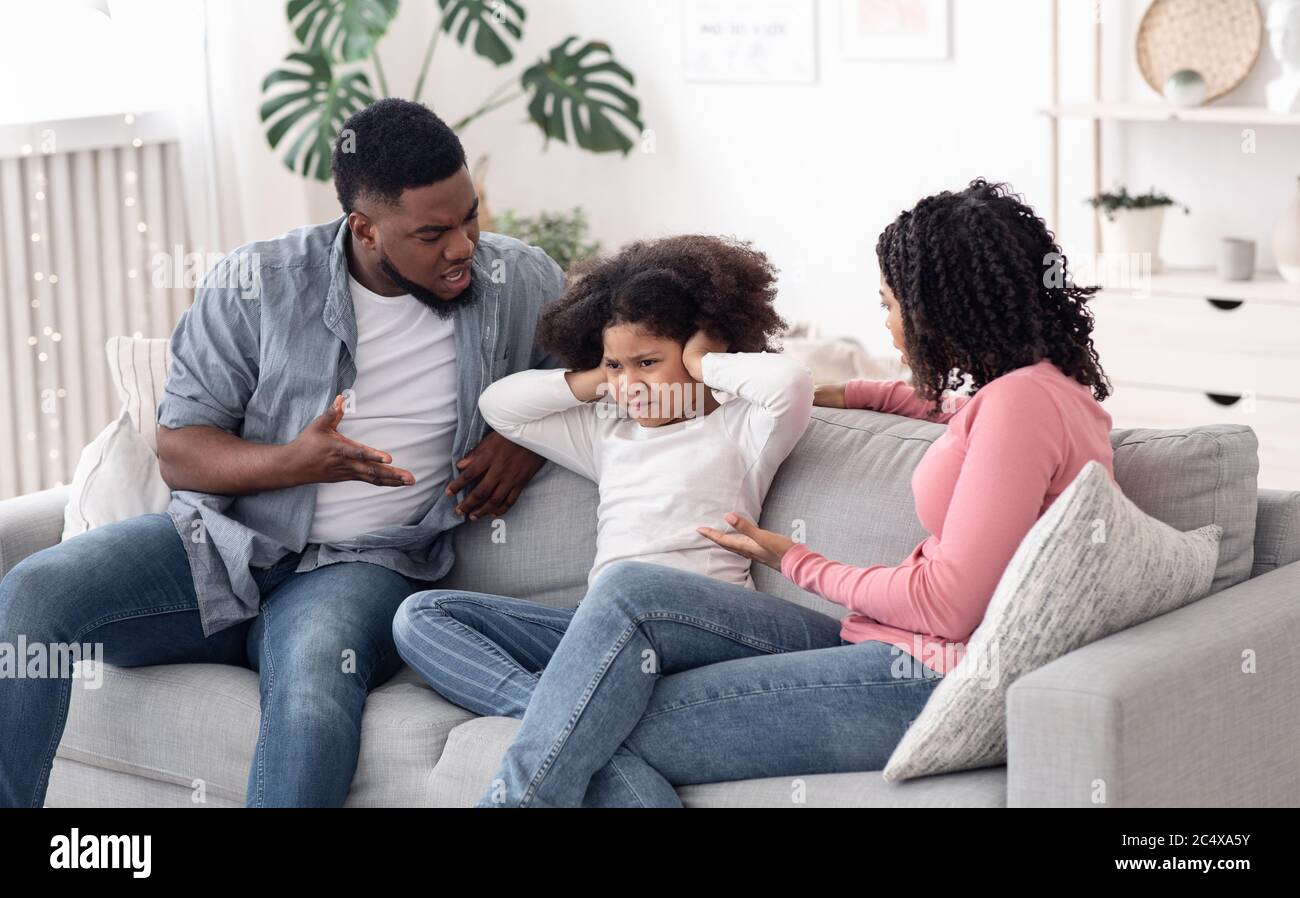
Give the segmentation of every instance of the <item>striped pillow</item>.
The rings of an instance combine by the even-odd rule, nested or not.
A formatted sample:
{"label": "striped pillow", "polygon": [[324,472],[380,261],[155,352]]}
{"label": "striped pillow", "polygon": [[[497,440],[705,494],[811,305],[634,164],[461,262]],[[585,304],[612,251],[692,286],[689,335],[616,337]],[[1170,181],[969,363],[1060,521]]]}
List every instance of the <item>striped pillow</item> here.
{"label": "striped pillow", "polygon": [[117,392],[129,415],[133,426],[153,452],[157,455],[157,407],[163,391],[171,360],[169,340],[118,336],[108,339],[105,349],[111,376]]}

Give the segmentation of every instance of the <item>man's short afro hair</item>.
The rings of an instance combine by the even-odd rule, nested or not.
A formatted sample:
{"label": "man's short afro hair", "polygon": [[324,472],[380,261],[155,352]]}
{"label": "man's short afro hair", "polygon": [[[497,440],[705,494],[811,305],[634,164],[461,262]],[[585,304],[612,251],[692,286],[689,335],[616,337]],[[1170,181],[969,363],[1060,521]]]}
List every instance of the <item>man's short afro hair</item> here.
{"label": "man's short afro hair", "polygon": [[466,163],[465,151],[455,132],[424,104],[396,98],[386,98],[378,101],[355,113],[345,122],[335,143],[331,158],[334,183],[339,201],[345,213],[353,212],[359,196],[367,196],[390,205],[396,205],[403,190],[432,184],[455,175]]}
{"label": "man's short afro hair", "polygon": [[700,328],[727,342],[732,352],[780,351],[776,341],[787,325],[774,309],[777,271],[767,256],[747,242],[725,236],[683,235],[631,243],[611,257],[588,260],[571,269],[569,286],[562,297],[546,307],[538,325],[537,340],[542,347],[558,356],[571,369],[595,368],[603,359],[603,331],[612,324],[634,324],[657,336],[683,344]]}

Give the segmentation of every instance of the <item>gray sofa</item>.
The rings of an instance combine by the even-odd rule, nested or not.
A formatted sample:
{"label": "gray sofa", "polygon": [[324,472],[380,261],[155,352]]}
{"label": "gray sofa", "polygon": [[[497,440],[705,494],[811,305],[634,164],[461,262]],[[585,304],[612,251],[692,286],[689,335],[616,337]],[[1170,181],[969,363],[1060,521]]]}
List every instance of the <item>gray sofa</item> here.
{"label": "gray sofa", "polygon": [[[1256,491],[1257,443],[1249,427],[1215,425],[1183,431],[1115,431],[1116,473],[1123,490],[1143,509],[1183,531],[1214,522],[1225,528],[1213,596],[1078,650],[1019,679],[1008,693],[1008,764],[890,784],[877,771],[685,786],[679,790],[687,806],[1300,806],[1300,534],[1300,492]],[[76,690],[48,793],[48,806],[191,805],[200,782],[209,806],[241,805],[258,721],[257,675],[246,669],[212,665],[179,665],[129,669],[105,668],[102,689]],[[909,491],[912,469],[943,426],[869,412],[816,409],[808,431],[777,477],[765,507],[762,525],[785,532],[802,520],[810,546],[851,564],[898,563],[923,536]],[[443,700],[408,669],[370,695],[364,719],[359,767],[347,803],[360,806],[467,806],[482,793],[519,722],[504,718],[480,718]],[[507,517],[505,542],[494,541],[487,523],[464,525],[456,534],[457,565],[444,584],[570,606],[580,598],[594,553],[595,486],[548,464]],[[0,502],[0,572],[60,538],[64,491],[52,490]],[[842,609],[804,592],[761,566],[755,573],[759,588],[838,617]]]}

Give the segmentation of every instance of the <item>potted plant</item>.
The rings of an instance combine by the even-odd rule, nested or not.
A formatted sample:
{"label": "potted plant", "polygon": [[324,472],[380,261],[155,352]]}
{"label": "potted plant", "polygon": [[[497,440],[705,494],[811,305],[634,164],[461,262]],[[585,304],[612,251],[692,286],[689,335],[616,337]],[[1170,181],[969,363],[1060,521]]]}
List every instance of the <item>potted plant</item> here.
{"label": "potted plant", "polygon": [[508,209],[495,218],[494,228],[497,232],[520,239],[526,243],[540,247],[567,272],[571,266],[595,255],[600,251],[600,243],[589,239],[589,225],[584,211],[578,206],[570,212],[542,212],[535,216],[521,216]]}
{"label": "potted plant", "polygon": [[[399,0],[288,0],[285,13],[300,47],[263,80],[260,116],[272,149],[285,145],[283,160],[291,170],[324,182],[329,180],[331,147],[346,118],[376,99],[392,95],[376,47],[398,13]],[[527,98],[527,116],[547,140],[570,141],[588,152],[629,152],[644,130],[638,100],[630,92],[636,79],[615,59],[608,43],[569,36],[552,47],[544,58],[514,74],[484,98],[475,110],[451,125],[458,132],[483,115]],[[431,33],[414,88],[408,98],[419,102],[440,35],[500,67],[512,62],[525,25],[527,12],[518,0],[437,0],[439,19]],[[377,90],[372,86],[369,71],[375,75]]]}
{"label": "potted plant", "polygon": [[1187,214],[1191,211],[1184,205],[1154,189],[1142,194],[1129,194],[1126,187],[1120,186],[1116,192],[1103,192],[1087,199],[1088,204],[1101,213],[1101,250],[1108,256],[1116,257],[1138,255],[1149,258],[1151,272],[1160,271],[1159,245],[1166,208],[1177,205]]}

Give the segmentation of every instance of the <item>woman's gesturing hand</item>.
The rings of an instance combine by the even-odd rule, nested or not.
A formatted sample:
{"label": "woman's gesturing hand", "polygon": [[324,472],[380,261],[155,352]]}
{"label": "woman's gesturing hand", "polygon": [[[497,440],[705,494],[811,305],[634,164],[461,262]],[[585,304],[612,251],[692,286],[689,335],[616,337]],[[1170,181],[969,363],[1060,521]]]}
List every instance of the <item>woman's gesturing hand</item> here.
{"label": "woman's gesturing hand", "polygon": [[724,533],[709,527],[697,527],[698,532],[727,550],[780,571],[782,559],[787,551],[795,544],[793,540],[780,534],[760,528],[756,524],[732,512],[723,517],[738,532]]}

